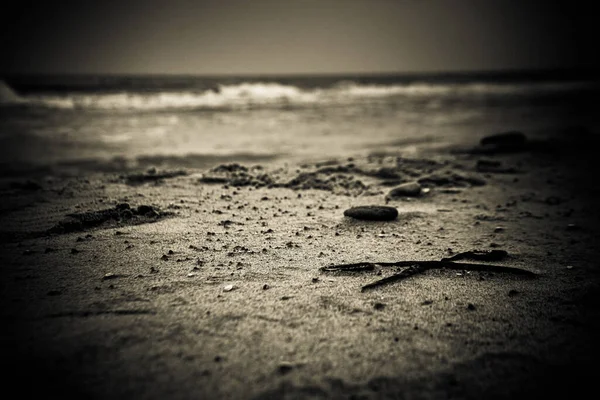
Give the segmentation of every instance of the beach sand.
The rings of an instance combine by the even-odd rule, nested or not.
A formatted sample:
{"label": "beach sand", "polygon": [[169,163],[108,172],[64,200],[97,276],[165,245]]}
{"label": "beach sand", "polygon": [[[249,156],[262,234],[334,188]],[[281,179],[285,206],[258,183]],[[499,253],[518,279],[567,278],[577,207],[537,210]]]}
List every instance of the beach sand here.
{"label": "beach sand", "polygon": [[[18,394],[106,399],[230,399],[521,398],[554,394],[575,396],[595,387],[600,331],[600,271],[597,259],[600,234],[598,202],[600,195],[595,174],[597,139],[586,131],[556,131],[538,140],[527,135],[527,142],[508,145],[482,145],[478,142],[449,144],[418,143],[406,154],[406,143],[342,158],[306,163],[224,163],[213,168],[121,170],[73,175],[52,173],[5,176],[1,183],[1,283],[4,388]],[[535,275],[453,269],[431,269],[402,280],[361,291],[362,286],[399,272],[400,267],[371,265],[371,270],[328,272],[320,268],[339,264],[437,260],[470,251],[506,250],[508,257],[490,263],[529,271]],[[345,209],[361,205],[385,205],[397,208],[399,216],[391,221],[363,221],[344,216]],[[417,196],[386,197],[390,190],[404,182],[418,182],[424,190]]]}

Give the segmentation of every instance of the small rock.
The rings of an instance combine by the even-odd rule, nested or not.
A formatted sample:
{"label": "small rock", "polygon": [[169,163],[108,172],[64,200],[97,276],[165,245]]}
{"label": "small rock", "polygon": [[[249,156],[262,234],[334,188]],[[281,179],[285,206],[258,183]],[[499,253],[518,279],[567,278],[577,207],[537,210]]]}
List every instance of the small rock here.
{"label": "small rock", "polygon": [[72,248],[70,251],[71,254],[77,254],[81,252],[75,248]]}
{"label": "small rock", "polygon": [[131,210],[125,210],[120,213],[120,217],[124,220],[128,220],[132,218],[133,218],[133,214]]}
{"label": "small rock", "polygon": [[121,204],[117,204],[115,208],[119,211],[130,210],[131,207],[130,206],[128,203],[119,203]]}
{"label": "small rock", "polygon": [[236,287],[232,284],[228,284],[223,287],[223,291],[225,292],[229,292],[235,289]]}
{"label": "small rock", "polygon": [[148,215],[152,215],[156,213],[155,209],[151,206],[147,205],[141,205],[137,207],[137,211],[136,209],[138,215],[144,215],[142,216]]}
{"label": "small rock", "polygon": [[119,277],[119,276],[113,273],[108,273],[103,276],[102,280],[106,280],[115,279]]}
{"label": "small rock", "polygon": [[374,304],[374,309],[377,310],[383,310],[385,308],[385,304],[377,302],[377,303]]}
{"label": "small rock", "polygon": [[398,215],[398,212],[396,208],[385,206],[381,206],[372,205],[368,206],[361,206],[353,207],[344,211],[344,215],[352,218],[362,220],[385,221],[396,219]]}
{"label": "small rock", "polygon": [[568,265],[567,267],[566,265],[566,269],[571,270],[574,268],[572,265]]}
{"label": "small rock", "polygon": [[292,363],[286,362],[281,362],[278,366],[277,371],[282,375],[284,375],[290,372],[294,369],[294,365]]}
{"label": "small rock", "polygon": [[271,287],[267,284],[264,284],[262,288],[263,290],[267,290]]}
{"label": "small rock", "polygon": [[417,182],[409,182],[400,185],[390,191],[386,197],[388,198],[409,197],[415,197],[420,195],[422,191],[421,185]]}
{"label": "small rock", "polygon": [[508,131],[484,137],[479,141],[482,146],[490,145],[504,147],[523,147],[527,142],[527,138],[522,132],[518,131]]}
{"label": "small rock", "polygon": [[513,297],[519,294],[520,293],[516,290],[513,289],[509,290],[508,295],[509,297]]}
{"label": "small rock", "polygon": [[469,303],[467,307],[468,310],[473,311],[477,308],[471,303]]}
{"label": "small rock", "polygon": [[498,226],[494,228],[494,232],[499,233],[497,232],[502,232],[506,229],[505,228],[501,226]]}
{"label": "small rock", "polygon": [[161,258],[161,260],[166,261],[170,260],[169,259],[169,257],[167,255],[163,254]]}

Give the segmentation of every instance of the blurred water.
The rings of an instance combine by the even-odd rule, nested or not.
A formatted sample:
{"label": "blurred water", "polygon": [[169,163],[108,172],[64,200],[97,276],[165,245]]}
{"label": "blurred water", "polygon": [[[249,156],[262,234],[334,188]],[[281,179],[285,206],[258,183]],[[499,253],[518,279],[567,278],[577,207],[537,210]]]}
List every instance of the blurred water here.
{"label": "blurred water", "polygon": [[46,164],[117,158],[133,160],[152,156],[228,156],[232,158],[248,156],[278,156],[286,159],[336,157],[384,148],[391,144],[427,141],[439,143],[465,141],[499,131],[517,129],[529,132],[572,126],[585,126],[594,131],[598,125],[595,116],[599,89],[594,76],[478,74],[447,75],[358,77],[346,76],[304,77],[81,77],[6,77],[0,83],[0,153],[4,164],[25,163]]}

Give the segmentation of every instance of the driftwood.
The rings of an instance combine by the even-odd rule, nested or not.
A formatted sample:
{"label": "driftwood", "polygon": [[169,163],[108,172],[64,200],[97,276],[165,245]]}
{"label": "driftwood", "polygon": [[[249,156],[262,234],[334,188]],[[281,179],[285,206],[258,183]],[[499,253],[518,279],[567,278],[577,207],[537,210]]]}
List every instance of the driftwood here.
{"label": "driftwood", "polygon": [[430,269],[447,269],[514,274],[529,277],[536,277],[535,273],[527,270],[511,267],[489,264],[475,263],[455,262],[455,260],[467,259],[485,261],[498,261],[507,257],[508,253],[503,250],[492,250],[490,251],[471,251],[460,253],[448,258],[443,258],[439,261],[432,260],[416,261],[378,262],[367,262],[348,264],[334,265],[320,268],[321,272],[327,272],[350,273],[374,270],[376,266],[383,267],[405,267],[402,271],[388,277],[373,282],[362,287],[361,291],[364,291],[390,283],[402,280],[409,277],[426,271]]}

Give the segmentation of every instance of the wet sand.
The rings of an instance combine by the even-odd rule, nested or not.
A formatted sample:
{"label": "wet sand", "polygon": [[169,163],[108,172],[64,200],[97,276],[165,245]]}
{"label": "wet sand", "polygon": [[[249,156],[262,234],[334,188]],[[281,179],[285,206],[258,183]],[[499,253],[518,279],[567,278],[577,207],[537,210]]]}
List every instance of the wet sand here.
{"label": "wet sand", "polygon": [[[425,141],[409,152],[397,146],[344,158],[305,163],[265,162],[226,162],[211,168],[154,168],[93,171],[75,175],[34,171],[24,175],[4,175],[1,184],[2,339],[8,386],[25,395],[76,395],[81,398],[198,399],[507,398],[560,394],[574,396],[594,386],[600,328],[598,247],[600,194],[594,174],[598,141],[592,133],[558,131],[541,139],[509,137],[507,142],[462,143],[440,146]],[[532,274],[451,268],[429,269],[401,280],[362,290],[363,286],[403,271],[403,267],[383,263],[439,260],[470,251],[504,250],[508,256],[488,264],[521,269]],[[390,221],[357,220],[344,215],[345,210],[362,204],[396,207],[399,216]],[[408,195],[389,195],[394,188],[410,181],[422,189]],[[369,262],[370,268],[338,271],[322,267]]]}

